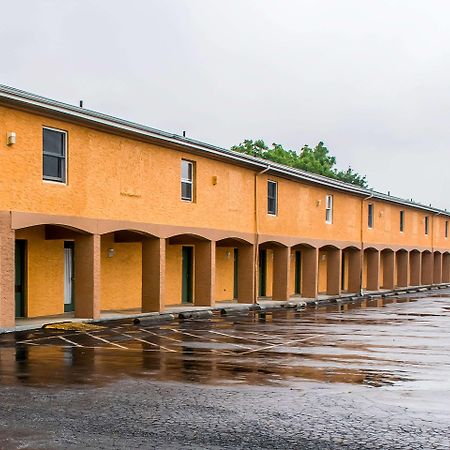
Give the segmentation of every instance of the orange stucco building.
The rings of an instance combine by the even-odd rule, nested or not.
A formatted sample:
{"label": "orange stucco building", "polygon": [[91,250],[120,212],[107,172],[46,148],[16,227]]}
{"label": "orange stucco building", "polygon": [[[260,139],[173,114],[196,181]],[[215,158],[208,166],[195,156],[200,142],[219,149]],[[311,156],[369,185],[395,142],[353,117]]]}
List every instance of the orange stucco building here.
{"label": "orange stucco building", "polygon": [[6,87],[0,85],[0,327],[14,327],[15,317],[39,317],[73,311],[76,317],[97,318],[102,311],[140,309],[144,312],[161,311],[170,305],[188,303],[207,306],[226,299],[251,304],[260,296],[286,301],[292,295],[314,298],[320,293],[335,295],[346,292],[446,282],[450,282],[450,251],[447,212],[403,200],[217,147]]}

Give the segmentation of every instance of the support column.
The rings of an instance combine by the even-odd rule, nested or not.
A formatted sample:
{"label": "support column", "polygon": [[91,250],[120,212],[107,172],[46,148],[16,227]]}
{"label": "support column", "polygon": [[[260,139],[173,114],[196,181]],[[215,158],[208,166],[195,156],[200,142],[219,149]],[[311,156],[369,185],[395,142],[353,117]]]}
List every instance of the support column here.
{"label": "support column", "polygon": [[409,255],[410,269],[410,278],[409,285],[412,286],[419,286],[421,283],[421,257],[420,252],[416,251],[412,251]]}
{"label": "support column", "polygon": [[348,291],[352,293],[359,293],[361,286],[361,250],[350,250],[348,254]]}
{"label": "support column", "polygon": [[215,242],[209,241],[203,241],[195,244],[195,253],[194,257],[195,273],[195,289],[194,306],[214,306],[215,278],[215,263],[216,259],[215,252],[216,247]]}
{"label": "support column", "polygon": [[307,298],[317,298],[318,294],[318,262],[319,252],[317,248],[313,248],[305,247],[302,251],[302,273],[301,292],[301,296]]}
{"label": "support column", "polygon": [[101,261],[101,235],[83,235],[76,238],[75,243],[75,317],[80,318],[92,318],[96,319],[100,317],[100,283]]}
{"label": "support column", "polygon": [[422,262],[421,267],[422,265],[421,276],[421,284],[424,285],[428,285],[432,284],[433,280],[433,254],[429,252],[422,252]]}
{"label": "support column", "polygon": [[395,253],[392,251],[382,251],[383,263],[383,289],[394,289],[394,283],[395,261]]}
{"label": "support column", "polygon": [[291,251],[290,247],[274,247],[273,252],[273,275],[272,300],[286,301],[289,300],[289,284],[290,262],[290,255]]}
{"label": "support column", "polygon": [[327,295],[340,295],[341,291],[341,271],[342,253],[340,249],[327,249]]}
{"label": "support column", "polygon": [[409,256],[407,251],[398,251],[396,254],[397,279],[397,287],[405,287],[409,285],[408,277],[409,273]]}
{"label": "support column", "polygon": [[1,212],[0,215],[0,328],[10,328],[15,326],[15,231],[11,229],[10,214],[7,212]]}
{"label": "support column", "polygon": [[148,238],[143,241],[142,246],[142,312],[160,312],[164,309],[165,297],[166,251],[166,240],[162,239]]}
{"label": "support column", "polygon": [[374,291],[379,291],[379,280],[380,258],[380,252],[376,250],[370,250],[366,252],[367,268],[367,290]]}
{"label": "support column", "polygon": [[450,254],[448,253],[444,253],[442,257],[442,282],[445,283],[449,283],[450,281]]}
{"label": "support column", "polygon": [[442,283],[442,254],[439,252],[435,252],[434,254],[433,269],[433,284],[438,284]]}
{"label": "support column", "polygon": [[238,297],[237,299],[238,303],[256,303],[255,280],[255,245],[245,245],[247,246],[238,247]]}

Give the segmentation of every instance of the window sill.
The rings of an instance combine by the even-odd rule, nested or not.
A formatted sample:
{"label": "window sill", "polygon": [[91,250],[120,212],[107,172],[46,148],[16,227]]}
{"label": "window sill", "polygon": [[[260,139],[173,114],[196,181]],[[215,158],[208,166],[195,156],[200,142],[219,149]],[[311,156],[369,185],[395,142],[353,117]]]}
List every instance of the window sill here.
{"label": "window sill", "polygon": [[41,181],[46,184],[58,185],[62,186],[66,186],[69,184],[66,182],[52,180],[48,180],[44,179]]}

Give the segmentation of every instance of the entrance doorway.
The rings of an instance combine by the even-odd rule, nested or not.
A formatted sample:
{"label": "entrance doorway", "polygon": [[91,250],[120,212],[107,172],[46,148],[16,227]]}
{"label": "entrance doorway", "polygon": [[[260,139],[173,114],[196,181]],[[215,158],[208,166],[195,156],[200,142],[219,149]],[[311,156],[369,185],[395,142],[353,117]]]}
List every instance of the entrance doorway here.
{"label": "entrance doorway", "polygon": [[70,312],[74,311],[74,242],[70,241],[65,241],[64,244],[64,312]]}
{"label": "entrance doorway", "polygon": [[26,244],[26,240],[16,240],[15,245],[15,316],[20,318],[25,317],[26,313],[25,308],[25,296],[26,292],[25,285],[25,272]]}
{"label": "entrance doorway", "polygon": [[266,296],[267,282],[267,250],[262,248],[259,252],[259,296],[263,297]]}
{"label": "entrance doorway", "polygon": [[301,251],[295,251],[295,294],[301,295]]}
{"label": "entrance doorway", "polygon": [[193,247],[189,246],[183,246],[182,249],[182,303],[193,303]]}

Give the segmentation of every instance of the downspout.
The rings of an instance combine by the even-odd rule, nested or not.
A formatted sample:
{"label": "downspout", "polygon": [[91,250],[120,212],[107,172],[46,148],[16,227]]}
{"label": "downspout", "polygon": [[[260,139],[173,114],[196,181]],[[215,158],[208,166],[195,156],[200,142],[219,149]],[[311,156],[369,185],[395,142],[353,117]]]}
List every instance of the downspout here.
{"label": "downspout", "polygon": [[363,296],[363,278],[364,260],[364,256],[363,223],[363,207],[364,201],[368,200],[372,198],[373,198],[374,194],[369,195],[371,196],[366,197],[361,200],[360,222],[360,245],[361,249],[360,262],[360,272],[359,276],[360,280],[359,285],[360,289],[359,290],[359,295]]}
{"label": "downspout", "polygon": [[254,219],[255,217],[255,266],[254,287],[255,303],[257,303],[258,295],[258,281],[257,276],[259,273],[258,269],[259,257],[259,233],[258,202],[257,181],[257,177],[265,173],[270,170],[270,164],[266,168],[259,172],[255,172],[254,183],[254,194],[255,214]]}

